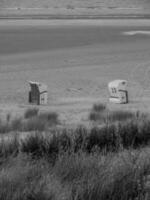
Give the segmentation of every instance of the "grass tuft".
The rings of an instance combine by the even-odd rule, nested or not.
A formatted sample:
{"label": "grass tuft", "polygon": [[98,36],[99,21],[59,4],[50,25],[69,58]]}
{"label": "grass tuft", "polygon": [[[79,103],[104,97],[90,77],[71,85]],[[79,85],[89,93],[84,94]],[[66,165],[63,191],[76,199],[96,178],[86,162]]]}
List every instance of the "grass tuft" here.
{"label": "grass tuft", "polygon": [[42,121],[44,121],[48,123],[48,125],[51,125],[58,124],[58,114],[54,112],[43,112],[45,113],[40,113],[38,116],[38,118]]}
{"label": "grass tuft", "polygon": [[33,118],[27,119],[24,123],[24,130],[27,131],[44,131],[48,129],[48,128],[52,126],[56,126],[58,123],[58,117],[57,113],[53,112],[47,112],[43,113],[39,113],[38,115],[31,117]]}
{"label": "grass tuft", "polygon": [[134,113],[130,111],[125,111],[119,110],[117,111],[109,111],[107,115],[106,116],[106,120],[109,122],[124,121],[134,119],[136,117],[135,113]]}
{"label": "grass tuft", "polygon": [[24,116],[25,119],[31,118],[37,116],[39,112],[39,109],[35,107],[36,108],[29,108],[25,111]]}
{"label": "grass tuft", "polygon": [[92,109],[91,110],[89,114],[89,120],[102,123],[110,123],[118,121],[125,121],[130,119],[134,119],[138,114],[138,112],[136,113],[129,111],[118,110],[116,111],[111,111],[108,109],[107,108],[104,104],[94,104]]}
{"label": "grass tuft", "polygon": [[106,110],[106,105],[102,103],[98,103],[100,104],[94,104],[92,110],[93,111],[98,112],[102,112]]}
{"label": "grass tuft", "polygon": [[5,133],[17,131],[44,131],[48,129],[52,126],[56,126],[58,123],[59,122],[58,118],[58,114],[54,112],[37,113],[39,112],[38,109],[34,108],[32,109],[28,109],[25,111],[24,118],[20,117],[21,118],[16,117],[11,119],[9,114],[6,117],[6,121],[0,119],[0,133]]}

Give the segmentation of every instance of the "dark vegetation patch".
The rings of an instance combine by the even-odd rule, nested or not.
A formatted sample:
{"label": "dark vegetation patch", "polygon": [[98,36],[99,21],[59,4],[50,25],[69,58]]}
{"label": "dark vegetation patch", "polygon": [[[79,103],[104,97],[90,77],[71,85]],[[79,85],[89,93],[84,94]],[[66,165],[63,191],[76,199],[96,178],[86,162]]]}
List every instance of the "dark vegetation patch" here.
{"label": "dark vegetation patch", "polygon": [[4,200],[14,199],[12,200],[25,199],[63,200],[64,199],[68,200],[72,199],[89,200],[121,200],[119,199],[126,200],[135,199],[145,200],[146,194],[146,185],[145,178],[148,173],[148,170],[150,166],[150,157],[149,148],[147,149],[122,151],[122,152],[115,154],[109,154],[105,155],[96,153],[88,154],[82,152],[68,155],[68,153],[60,154],[56,162],[53,166],[47,161],[43,159],[32,159],[28,156],[21,154],[14,158],[10,158],[9,161],[1,166],[0,175],[0,199]]}
{"label": "dark vegetation patch", "polygon": [[5,121],[0,119],[0,133],[6,133],[16,131],[22,132],[27,131],[44,131],[48,129],[53,126],[56,126],[59,122],[57,113],[48,111],[44,113],[40,113],[38,109],[36,108],[30,108],[26,110],[24,114],[24,117],[16,117],[12,119],[10,115],[7,115]]}
{"label": "dark vegetation patch", "polygon": [[[148,146],[150,142],[150,119],[148,115],[144,114],[119,111],[109,111],[109,119],[107,115],[107,120],[102,123],[98,121],[98,126],[93,126],[89,128],[82,126],[72,129],[65,128],[63,129],[56,128],[58,121],[58,114],[50,112],[42,113],[36,111],[27,110],[23,118],[18,118],[12,119],[8,115],[6,119],[6,127],[2,129],[7,133],[11,130],[15,131],[34,130],[34,132],[22,139],[18,137],[19,134],[13,137],[3,138],[0,143],[0,199],[5,200],[16,200],[21,199],[26,200],[30,199],[35,200],[86,200],[146,200],[147,190],[147,177],[150,173],[150,149]],[[105,119],[105,113],[108,111],[105,105],[94,105],[92,111],[100,114]]]}
{"label": "dark vegetation patch", "polygon": [[89,114],[89,120],[94,121],[101,123],[110,123],[118,121],[125,121],[130,119],[134,119],[138,113],[138,112],[135,113],[130,111],[120,110],[111,111],[107,108],[105,104],[100,103],[98,104],[94,104]]}
{"label": "dark vegetation patch", "polygon": [[[41,157],[46,156],[54,159],[53,163],[57,157],[61,152],[76,153],[82,151],[86,153],[91,153],[96,150],[98,152],[117,152],[124,148],[128,149],[129,148],[137,148],[147,146],[150,142],[150,122],[149,118],[142,115],[137,116],[133,119],[122,122],[114,123],[108,123],[103,125],[103,126],[87,128],[83,126],[80,126],[75,129],[69,129],[65,128],[63,129],[55,128],[42,133],[41,131],[37,131],[33,134],[30,134],[20,141],[17,137],[14,141],[15,150],[16,148],[21,152],[26,153],[37,157]],[[1,156],[5,156],[6,152],[11,152],[8,147],[5,149],[5,145],[0,142]],[[7,146],[13,146],[13,140],[9,140],[12,141],[6,145]],[[33,127],[32,120],[30,121]],[[41,125],[40,123],[37,125]]]}
{"label": "dark vegetation patch", "polygon": [[39,109],[35,107],[36,108],[29,108],[25,111],[24,116],[25,119],[31,118],[37,116],[39,112]]}

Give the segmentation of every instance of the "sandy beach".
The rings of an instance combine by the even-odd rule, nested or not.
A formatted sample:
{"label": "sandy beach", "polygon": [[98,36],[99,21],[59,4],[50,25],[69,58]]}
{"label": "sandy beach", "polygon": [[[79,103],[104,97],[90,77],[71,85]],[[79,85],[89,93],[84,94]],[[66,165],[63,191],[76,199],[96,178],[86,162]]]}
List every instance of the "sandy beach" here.
{"label": "sandy beach", "polygon": [[[5,114],[9,112],[16,113],[20,113],[29,106],[28,102],[29,80],[43,82],[48,85],[49,99],[47,106],[42,106],[41,109],[46,110],[54,110],[59,113],[62,120],[67,121],[71,123],[75,122],[86,121],[89,110],[95,102],[106,102],[110,108],[120,109],[149,110],[150,92],[149,69],[150,71],[150,49],[149,45],[150,39],[150,25],[150,20],[57,20],[16,20],[0,20],[0,89],[1,93],[0,98],[0,105],[1,113]],[[129,80],[129,91],[130,103],[127,105],[113,105],[108,102],[109,95],[107,86],[108,82],[117,78]],[[133,31],[138,33],[133,35],[128,33],[132,33]]]}

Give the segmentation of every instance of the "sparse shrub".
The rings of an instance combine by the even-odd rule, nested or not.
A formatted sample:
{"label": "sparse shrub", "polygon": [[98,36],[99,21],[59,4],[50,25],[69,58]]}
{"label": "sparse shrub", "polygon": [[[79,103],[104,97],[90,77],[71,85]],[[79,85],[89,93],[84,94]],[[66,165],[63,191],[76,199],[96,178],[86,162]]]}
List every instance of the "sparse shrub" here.
{"label": "sparse shrub", "polygon": [[67,5],[66,8],[69,9],[74,9],[74,6],[72,5]]}
{"label": "sparse shrub", "polygon": [[106,105],[102,103],[98,103],[100,104],[94,104],[92,110],[93,111],[98,112],[102,112],[106,110]]}
{"label": "sparse shrub", "polygon": [[58,144],[59,148],[58,146],[60,152],[67,152],[72,150],[72,146],[71,135],[70,137],[68,133],[69,131],[65,129],[64,129],[60,135],[58,137]]}
{"label": "sparse shrub", "polygon": [[14,118],[11,122],[9,126],[10,126],[10,130],[13,131],[22,131],[23,129],[23,122],[22,118]]}
{"label": "sparse shrub", "polygon": [[120,110],[116,111],[109,111],[107,115],[106,116],[106,120],[109,122],[124,121],[131,119],[134,119],[136,117],[135,113],[134,113],[130,111],[123,111]]}
{"label": "sparse shrub", "polygon": [[34,116],[36,117],[33,117],[29,119],[26,120],[28,121],[24,121],[23,127],[24,125],[23,130],[26,131],[42,131],[46,130],[47,125],[47,121],[43,120],[41,120],[38,116]]}
{"label": "sparse shrub", "polygon": [[38,110],[37,108],[33,108],[31,109],[27,109],[24,115],[24,120],[21,116],[20,118],[16,117],[11,120],[9,115],[7,115],[6,121],[2,121],[0,118],[0,133],[7,133],[11,131],[43,131],[47,129],[52,126],[54,126],[58,124],[58,114],[54,112],[50,112],[40,113],[38,115]]}
{"label": "sparse shrub", "polygon": [[31,118],[37,116],[39,112],[39,109],[35,107],[33,108],[29,108],[25,111],[24,116],[25,119]]}
{"label": "sparse shrub", "polygon": [[11,131],[43,131],[54,125],[57,125],[58,123],[58,117],[57,113],[53,112],[47,112],[38,114],[38,109],[34,108],[36,109],[28,109],[25,113],[24,117],[26,118],[24,120],[21,116],[20,118],[16,117],[11,120],[10,121],[10,117],[8,114],[6,121],[2,121],[0,118],[0,133],[7,133]]}
{"label": "sparse shrub", "polygon": [[6,120],[8,124],[9,123],[11,118],[11,114],[9,112],[6,116]]}
{"label": "sparse shrub", "polygon": [[23,131],[23,122],[22,118],[16,118],[18,117],[15,118],[8,122],[9,121],[4,121],[0,120],[0,133],[7,133],[11,131]]}
{"label": "sparse shrub", "polygon": [[102,123],[106,122],[105,121],[105,118],[103,113],[94,112],[90,112],[89,117],[90,120],[93,121],[98,121]]}
{"label": "sparse shrub", "polygon": [[29,136],[27,136],[27,138],[22,140],[21,143],[20,148],[21,152],[26,153],[29,155],[31,155],[38,158],[51,156],[53,154],[58,154],[58,141],[56,136],[55,135],[52,137],[46,137],[40,133],[38,132],[36,132],[36,133]]}
{"label": "sparse shrub", "polygon": [[22,152],[32,156],[34,158],[40,158],[44,157],[48,159],[51,163],[55,163],[55,161],[58,155],[59,151],[58,137],[55,135],[54,135],[51,137],[46,137],[37,132],[37,133],[27,137],[25,140],[22,140],[20,149],[21,151]]}
{"label": "sparse shrub", "polygon": [[103,122],[104,120],[104,113],[106,112],[106,108],[107,109],[105,104],[100,103],[98,104],[94,104],[91,110],[89,115],[89,119],[93,121],[97,121],[98,120]]}
{"label": "sparse shrub", "polygon": [[145,118],[144,122],[141,117],[137,119],[132,120],[125,122],[127,123],[118,124],[118,132],[122,139],[122,143],[125,148],[128,147],[136,147],[143,145],[147,145],[150,141],[149,130],[150,132],[150,120]]}
{"label": "sparse shrub", "polygon": [[42,155],[42,151],[41,147],[44,140],[43,141],[43,136],[38,134],[37,132],[36,134],[28,136],[24,139],[21,142],[21,146],[20,148],[21,152],[29,154],[33,156],[41,157]]}
{"label": "sparse shrub", "polygon": [[112,124],[113,125],[107,125],[101,128],[93,127],[90,131],[90,132],[86,138],[85,144],[84,146],[86,151],[89,152],[94,151],[92,150],[96,148],[95,147],[101,151],[103,151],[105,150],[106,152],[111,151],[118,151],[121,145],[121,139],[117,131],[116,130],[116,126]]}
{"label": "sparse shrub", "polygon": [[96,121],[102,123],[110,123],[118,121],[125,121],[131,119],[133,119],[137,117],[137,114],[133,112],[129,111],[117,110],[119,111],[112,111],[108,110],[104,104],[94,104],[92,109],[89,115],[89,119],[92,121]]}
{"label": "sparse shrub", "polygon": [[10,127],[9,123],[6,122],[1,120],[0,118],[0,132],[1,134],[6,133],[8,133],[10,131]]}
{"label": "sparse shrub", "polygon": [[48,125],[56,125],[58,122],[58,114],[54,112],[43,112],[45,113],[40,113],[38,116],[38,118],[42,121],[44,121],[48,123]]}
{"label": "sparse shrub", "polygon": [[50,126],[57,125],[58,121],[58,117],[57,113],[53,112],[46,112],[42,113],[39,113],[39,114],[32,117],[26,120],[23,125],[24,125],[24,128],[22,128],[26,131],[43,131],[49,128]]}

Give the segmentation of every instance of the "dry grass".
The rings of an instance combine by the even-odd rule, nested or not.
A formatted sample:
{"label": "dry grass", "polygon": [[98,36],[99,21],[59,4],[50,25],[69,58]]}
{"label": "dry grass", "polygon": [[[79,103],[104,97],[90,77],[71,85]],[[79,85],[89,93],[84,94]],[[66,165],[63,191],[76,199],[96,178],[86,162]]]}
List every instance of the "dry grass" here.
{"label": "dry grass", "polygon": [[[0,141],[0,199],[5,200],[11,199],[16,200],[21,199],[25,200],[30,199],[36,200],[40,199],[49,200],[77,199],[84,200],[132,200],[146,200],[147,186],[146,179],[150,172],[150,148],[147,146],[150,141],[149,133],[150,127],[150,121],[147,115],[141,115],[139,112],[134,118],[130,118],[122,123],[106,124],[102,127],[94,127],[90,129],[80,126],[75,129],[54,129],[46,133],[37,132],[21,140],[17,136],[9,140]],[[37,115],[42,120],[50,120],[54,118],[52,113],[52,115],[42,113]],[[94,106],[93,108],[99,111],[105,109],[103,106]],[[30,119],[36,118],[33,115]]]}
{"label": "dry grass", "polygon": [[0,122],[0,132],[1,134],[18,131],[20,132],[27,131],[46,131],[44,130],[51,128],[49,127],[55,126],[59,123],[58,116],[58,114],[54,112],[37,113],[40,111],[36,108],[30,108],[26,110],[24,114],[24,117],[19,117],[11,118],[9,115],[7,116],[5,121],[1,119]]}
{"label": "dry grass", "polygon": [[121,200],[138,199],[145,200],[146,189],[145,188],[145,177],[148,173],[150,165],[150,149],[149,148],[134,151],[133,150],[123,151],[115,155],[111,154],[105,155],[99,155],[95,153],[90,155],[80,152],[80,154],[64,154],[59,156],[54,166],[51,166],[48,162],[43,159],[33,160],[28,156],[21,154],[15,158],[10,158],[7,162],[3,162],[0,169],[0,199],[5,200],[14,199],[12,200],[24,199],[22,200],[31,199],[36,200],[40,199],[49,200],[60,200],[64,199],[68,200],[72,199],[91,200]]}
{"label": "dry grass", "polygon": [[[26,124],[21,125],[21,130],[35,131],[38,132],[32,135],[28,135],[21,143],[17,142],[14,143],[15,149],[19,149],[20,151],[37,157],[41,157],[44,155],[52,158],[52,162],[54,162],[60,152],[72,152],[76,153],[82,151],[88,153],[95,151],[100,152],[117,152],[123,148],[137,148],[148,145],[150,142],[149,132],[150,128],[150,120],[148,116],[139,114],[139,115],[129,119],[122,122],[117,121],[117,123],[112,123],[108,122],[102,126],[98,127],[95,126],[90,128],[87,128],[83,126],[78,126],[80,127],[70,129],[66,128],[62,129],[57,128],[57,130],[55,126],[49,130],[47,128],[52,126],[52,121],[50,124],[42,118],[41,122],[35,118],[31,118]],[[1,155],[3,158],[3,151],[5,151],[5,146],[2,145]],[[46,131],[45,135],[40,133]],[[6,153],[9,148],[9,144],[7,149],[6,147]],[[12,142],[10,146],[13,146],[13,142]]]}

